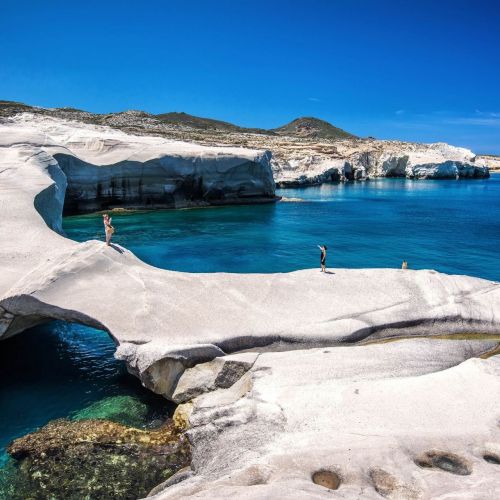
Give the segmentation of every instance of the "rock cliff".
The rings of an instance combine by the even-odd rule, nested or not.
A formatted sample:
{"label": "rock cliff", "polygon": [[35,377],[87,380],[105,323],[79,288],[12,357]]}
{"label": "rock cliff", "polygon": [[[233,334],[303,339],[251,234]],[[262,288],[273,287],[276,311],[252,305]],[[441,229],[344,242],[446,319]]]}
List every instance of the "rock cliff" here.
{"label": "rock cliff", "polygon": [[486,164],[490,171],[496,172],[500,172],[500,156],[496,155],[478,155],[476,158]]}
{"label": "rock cliff", "polygon": [[[498,164],[495,156],[476,156],[469,150],[441,143],[423,144],[398,141],[388,141],[357,137],[324,121],[311,117],[299,118],[282,127],[271,130],[245,128],[221,121],[196,117],[182,113],[169,113],[154,115],[139,111],[130,111],[100,115],[70,108],[50,109],[33,107],[17,103],[0,101],[0,120],[15,117],[27,112],[40,117],[50,117],[90,124],[105,125],[135,135],[155,135],[170,139],[212,146],[239,146],[273,153],[271,164],[276,184],[281,187],[289,187],[380,177],[404,177],[418,179],[442,179],[483,178],[489,176],[489,168]],[[122,189],[119,182],[108,189],[116,191]],[[217,198],[217,188],[207,196]]]}
{"label": "rock cliff", "polygon": [[26,113],[7,120],[0,124],[0,131],[7,140],[31,145],[38,154],[48,155],[53,159],[52,168],[59,167],[66,184],[65,213],[78,213],[112,208],[121,206],[139,208],[178,208],[207,205],[270,202],[275,201],[274,192],[275,188],[270,165],[270,153],[242,148],[214,147],[196,145],[154,137],[135,136],[106,127],[90,125]]}
{"label": "rock cliff", "polygon": [[314,148],[305,148],[299,153],[287,158],[274,150],[273,167],[276,183],[281,187],[317,184],[330,181],[359,180],[371,177],[404,177],[412,179],[468,179],[489,177],[489,170],[484,160],[478,158],[469,150],[448,145],[444,143],[426,144],[406,143],[398,141],[385,141],[352,139],[336,141],[335,150],[328,149],[324,144],[322,150],[319,144]]}

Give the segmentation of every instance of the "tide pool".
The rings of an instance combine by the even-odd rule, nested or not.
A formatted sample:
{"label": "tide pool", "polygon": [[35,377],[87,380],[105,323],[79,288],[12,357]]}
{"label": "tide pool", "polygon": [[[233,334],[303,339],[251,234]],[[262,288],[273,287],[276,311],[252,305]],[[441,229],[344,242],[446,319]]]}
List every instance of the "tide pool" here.
{"label": "tide pool", "polygon": [[[277,191],[279,195],[300,201],[284,201],[272,205],[225,207],[168,211],[119,213],[112,215],[116,232],[113,241],[128,248],[144,261],[157,267],[190,272],[229,272],[252,273],[284,272],[319,266],[319,243],[328,245],[328,265],[334,267],[400,267],[404,258],[413,269],[431,268],[442,272],[471,275],[500,281],[500,174],[489,179],[464,181],[432,180],[380,179],[344,184],[327,184],[321,186]],[[78,241],[104,238],[100,214],[65,218],[63,227],[69,237]]]}

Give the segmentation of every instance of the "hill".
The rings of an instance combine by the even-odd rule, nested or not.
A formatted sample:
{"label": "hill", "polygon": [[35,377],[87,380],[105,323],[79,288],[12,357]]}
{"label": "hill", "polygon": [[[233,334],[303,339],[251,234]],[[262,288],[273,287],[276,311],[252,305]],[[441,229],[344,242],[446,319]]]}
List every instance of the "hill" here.
{"label": "hill", "polygon": [[334,126],[328,122],[314,117],[300,117],[281,127],[272,130],[280,135],[303,137],[314,139],[334,139],[355,138],[356,136]]}
{"label": "hill", "polygon": [[204,130],[215,130],[240,133],[257,133],[274,135],[274,132],[268,130],[257,128],[251,128],[241,127],[231,123],[219,120],[194,116],[183,112],[170,112],[161,114],[153,115],[160,121],[167,124],[187,127]]}
{"label": "hill", "polygon": [[152,114],[141,111],[131,111],[103,114],[90,113],[83,110],[69,107],[59,108],[45,108],[27,105],[23,103],[0,100],[0,116],[11,116],[15,114],[28,111],[47,115],[93,123],[114,126],[143,126],[147,123],[151,127],[155,124],[184,129],[192,129],[207,133],[216,132],[260,134],[270,136],[284,136],[301,137],[311,139],[327,139],[331,140],[349,138],[355,138],[355,136],[323,120],[312,117],[304,117],[298,118],[283,126],[275,129],[252,128],[239,126],[232,123],[220,120],[195,116],[182,112],[172,112],[157,114]]}

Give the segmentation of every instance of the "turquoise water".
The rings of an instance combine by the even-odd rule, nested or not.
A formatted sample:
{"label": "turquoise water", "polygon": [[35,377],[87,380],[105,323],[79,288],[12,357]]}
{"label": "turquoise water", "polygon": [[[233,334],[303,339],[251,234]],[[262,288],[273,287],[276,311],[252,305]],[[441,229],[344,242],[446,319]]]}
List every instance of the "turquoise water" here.
{"label": "turquoise water", "polygon": [[11,440],[32,431],[53,419],[65,417],[77,417],[78,412],[87,408],[100,410],[94,406],[102,401],[111,403],[118,421],[125,418],[117,410],[118,405],[126,406],[125,411],[135,415],[126,415],[125,419],[136,417],[131,423],[142,426],[165,418],[170,408],[168,402],[144,389],[136,378],[127,373],[124,364],[112,358],[115,348],[113,341],[105,332],[78,325],[61,322],[53,322],[30,330],[1,342],[0,361],[0,468],[8,458],[4,448]]}
{"label": "turquoise water", "polygon": [[[155,266],[191,272],[278,272],[319,266],[318,243],[329,246],[328,264],[337,267],[399,267],[405,258],[412,268],[433,268],[443,272],[468,274],[500,281],[500,175],[495,175],[489,180],[459,181],[416,181],[389,179],[280,191],[281,196],[303,200],[272,205],[132,213],[112,216],[117,231],[113,241],[127,247],[143,260]],[[10,440],[27,433],[56,418],[95,413],[95,406],[110,397],[127,396],[148,413],[141,416],[143,425],[164,418],[169,410],[165,401],[144,390],[136,379],[127,373],[123,364],[113,359],[114,343],[104,332],[77,325],[57,322],[35,328],[0,344],[0,466],[6,458],[4,448]],[[65,218],[64,227],[69,237],[79,241],[103,238],[101,215],[87,215]]]}
{"label": "turquoise water", "polygon": [[[380,179],[354,183],[325,185],[317,187],[281,190],[278,194],[290,198],[301,198],[300,202],[281,202],[274,205],[226,207],[172,211],[142,212],[113,215],[113,223],[117,231],[113,240],[133,251],[138,257],[157,267],[193,272],[279,272],[315,267],[319,262],[318,244],[326,244],[329,248],[327,264],[334,267],[399,267],[405,258],[414,269],[430,268],[449,273],[468,274],[500,281],[500,175],[493,175],[490,179],[463,181],[414,181],[402,179]],[[64,227],[69,237],[79,241],[103,238],[102,223],[99,214],[65,218]]]}

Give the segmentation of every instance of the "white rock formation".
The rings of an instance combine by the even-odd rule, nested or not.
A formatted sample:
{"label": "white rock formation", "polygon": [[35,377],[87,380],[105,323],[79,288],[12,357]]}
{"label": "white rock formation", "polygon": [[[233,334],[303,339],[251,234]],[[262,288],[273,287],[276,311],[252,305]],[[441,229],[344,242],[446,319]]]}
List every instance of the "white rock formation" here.
{"label": "white rock formation", "polygon": [[4,121],[0,126],[1,141],[9,143],[19,141],[32,145],[55,159],[66,176],[69,202],[65,208],[70,212],[94,211],[122,205],[133,207],[177,208],[213,204],[271,202],[275,200],[269,152],[230,147],[210,147],[146,136],[134,136],[109,128],[25,113]]}
{"label": "white rock formation", "polygon": [[[79,322],[107,330],[117,343],[117,354],[149,389],[182,403],[179,411],[189,415],[194,470],[172,479],[167,489],[158,488],[157,498],[320,498],[333,496],[330,490],[311,481],[313,473],[325,469],[341,478],[338,496],[342,498],[470,498],[495,498],[500,477],[500,399],[500,360],[476,358],[495,347],[497,341],[417,339],[413,337],[443,333],[498,333],[500,329],[500,283],[463,276],[449,276],[429,270],[415,271],[394,269],[336,270],[331,275],[312,270],[267,275],[193,274],[162,270],[146,265],[125,249],[95,241],[78,244],[58,234],[67,179],[54,157],[79,145],[78,158],[99,165],[99,147],[103,152],[102,163],[125,161],[128,155],[116,156],[115,143],[83,138],[80,130],[62,140],[60,124],[41,126],[37,136],[31,123],[3,126],[0,135],[0,210],[3,216],[0,237],[0,337],[7,338],[36,323],[53,318]],[[404,336],[413,338],[384,344],[356,345],[352,343]],[[142,162],[150,153],[136,153]]]}
{"label": "white rock formation", "polygon": [[472,151],[443,143],[427,144],[408,143],[396,141],[358,140],[347,139],[335,141],[335,151],[323,150],[317,144],[317,151],[302,151],[299,157],[289,159],[286,154],[277,152],[273,147],[274,157],[272,161],[276,183],[282,187],[316,184],[331,181],[364,179],[368,177],[402,177],[420,179],[439,179],[480,178],[489,176],[488,166],[484,160],[476,158]]}
{"label": "white rock formation", "polygon": [[[200,396],[191,404],[179,407],[190,411],[191,428],[189,436],[194,445],[193,473],[183,481],[157,493],[156,499],[197,498],[237,498],[250,499],[273,498],[419,499],[474,499],[497,498],[500,466],[492,462],[500,458],[500,449],[498,421],[500,405],[495,395],[500,391],[500,360],[498,356],[488,359],[465,359],[478,352],[473,344],[449,345],[454,341],[421,339],[360,347],[340,347],[267,353],[260,354],[249,371],[234,386]],[[311,482],[313,473],[323,470],[332,471],[342,480],[337,492]]]}
{"label": "white rock formation", "polygon": [[500,156],[496,155],[477,155],[476,160],[483,162],[489,169],[490,171],[495,172],[500,172]]}

